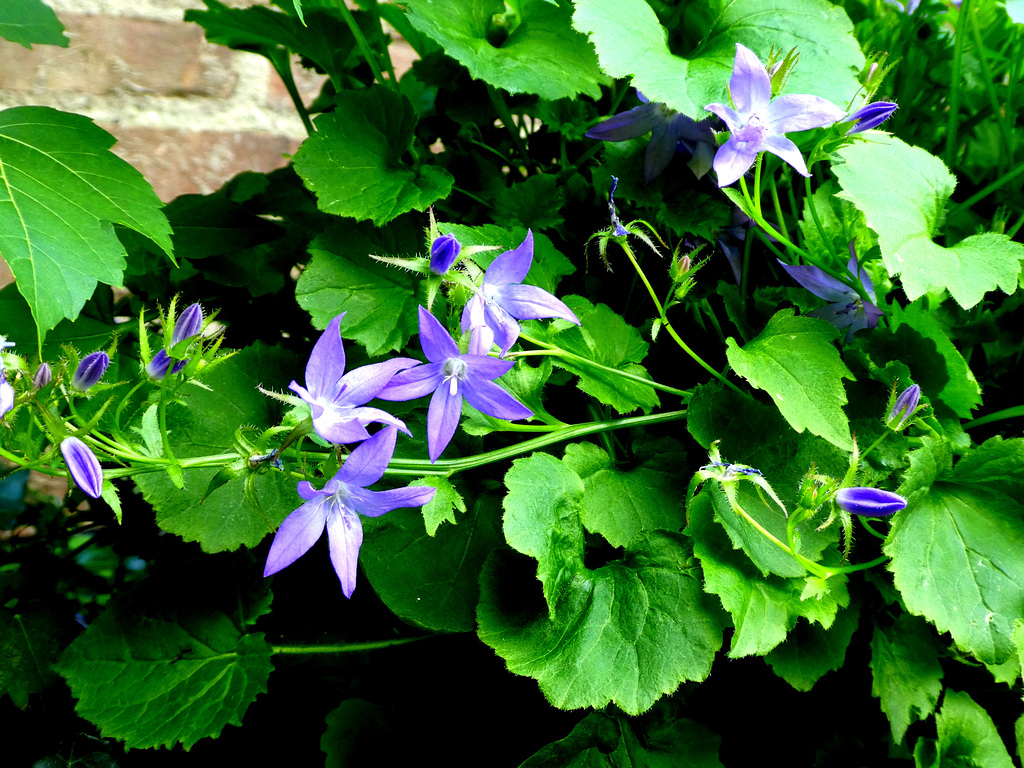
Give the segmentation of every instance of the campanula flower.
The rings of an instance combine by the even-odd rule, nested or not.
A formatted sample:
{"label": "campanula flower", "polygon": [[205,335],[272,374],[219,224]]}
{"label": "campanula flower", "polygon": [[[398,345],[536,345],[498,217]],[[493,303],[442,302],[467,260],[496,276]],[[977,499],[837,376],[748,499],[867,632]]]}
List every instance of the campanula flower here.
{"label": "campanula flower", "polygon": [[498,255],[487,269],[481,286],[465,307],[461,319],[461,327],[464,332],[475,326],[485,325],[491,329],[503,357],[516,342],[521,332],[517,320],[552,318],[562,318],[579,325],[579,321],[568,306],[548,292],[536,286],[522,284],[532,264],[534,251],[533,230],[529,230],[523,242],[516,248]]}
{"label": "campanula flower", "polygon": [[785,95],[772,100],[771,78],[756,55],[741,44],[736,44],[737,51],[729,86],[734,108],[718,102],[704,107],[724,120],[732,135],[717,151],[714,162],[719,187],[725,187],[739,180],[763,150],[771,152],[789,164],[803,176],[810,176],[798,147],[783,135],[787,132],[806,130],[831,124],[843,118],[844,111],[822,97],[807,94]]}
{"label": "campanula flower", "polygon": [[51,383],[53,377],[51,368],[48,363],[42,362],[38,367],[32,378],[32,384],[35,389],[40,389]]}
{"label": "campanula flower", "polygon": [[843,118],[840,122],[852,122],[856,123],[846,133],[850,135],[875,128],[889,118],[898,107],[894,102],[874,102],[866,104],[854,112]]}
{"label": "campanula flower", "polygon": [[103,473],[97,458],[91,449],[80,439],[76,437],[67,437],[61,442],[60,449],[70,474],[76,484],[89,496],[93,498],[99,498],[101,494],[103,481]]}
{"label": "campanula flower", "polygon": [[430,269],[434,274],[443,275],[449,271],[457,260],[461,250],[461,245],[453,234],[439,235],[431,244],[430,251]]}
{"label": "campanula flower", "polygon": [[411,434],[403,422],[382,410],[362,405],[373,399],[398,371],[417,365],[418,361],[408,358],[396,358],[380,363],[365,366],[344,374],[346,358],[339,328],[344,312],[334,318],[315,345],[309,357],[305,371],[306,388],[293,381],[288,386],[310,405],[314,429],[319,436],[328,442],[340,444],[362,441],[370,437],[365,425],[374,421],[397,427],[407,434]]}
{"label": "campanula flower", "polygon": [[395,401],[412,400],[432,393],[427,416],[428,452],[431,463],[436,461],[452,438],[460,420],[463,399],[480,412],[495,418],[513,420],[531,417],[534,413],[492,381],[509,371],[515,362],[490,357],[485,355],[491,344],[492,327],[481,327],[474,330],[468,353],[461,355],[457,344],[437,319],[421,306],[419,310],[420,344],[429,363],[398,373],[377,396],[381,399]]}
{"label": "campanula flower", "polygon": [[[872,303],[876,301],[873,285],[864,267],[859,269],[859,278],[871,301],[867,302],[852,288],[814,266],[792,266],[779,261],[783,268],[802,286],[818,297],[830,302],[827,306],[809,313],[806,315],[826,320],[838,328],[847,328],[846,342],[850,341],[855,333],[861,329],[877,327],[879,320],[885,313]],[[847,268],[851,275],[858,276],[856,255],[852,255]]]}
{"label": "campanula flower", "polygon": [[0,364],[0,417],[13,409],[15,393],[11,384],[7,381],[6,372],[1,362]]}
{"label": "campanula flower", "polygon": [[905,5],[897,0],[886,0],[887,3],[897,8],[902,12],[904,12],[909,15],[914,13],[914,12],[920,4],[921,0],[908,0]]}
{"label": "campanula flower", "polygon": [[836,495],[835,500],[839,507],[846,512],[867,517],[879,517],[891,515],[907,506],[907,500],[898,494],[880,489],[867,487],[841,488]]}
{"label": "campanula flower", "polygon": [[422,506],[433,498],[436,489],[425,487],[409,487],[376,492],[365,489],[381,478],[393,455],[397,434],[396,428],[389,426],[378,432],[355,448],[335,475],[319,491],[306,480],[298,484],[297,491],[305,502],[285,519],[274,537],[264,570],[264,576],[269,576],[285,568],[307,552],[327,528],[331,561],[346,597],[351,597],[356,584],[358,554],[363,538],[362,524],[359,516],[378,517],[396,508]]}
{"label": "campanula flower", "polygon": [[201,306],[197,303],[193,303],[186,308],[176,320],[172,334],[172,347],[183,341],[198,335],[201,332],[204,318]]}
{"label": "campanula flower", "polygon": [[921,393],[919,385],[914,384],[903,391],[896,399],[886,421],[887,425],[896,431],[902,431],[912,419],[915,412],[918,408]]}
{"label": "campanula flower", "polygon": [[72,379],[72,386],[77,390],[85,392],[100,380],[110,363],[110,359],[106,352],[98,351],[88,355],[81,360]]}
{"label": "campanula flower", "polygon": [[643,103],[639,106],[614,116],[592,127],[587,133],[586,137],[608,141],[621,141],[636,138],[650,132],[651,136],[645,155],[645,177],[649,183],[663,172],[677,151],[682,150],[692,155],[688,165],[699,179],[710,170],[716,147],[710,118],[697,122],[662,103],[651,103],[637,90],[637,96]]}
{"label": "campanula flower", "polygon": [[148,376],[155,380],[162,380],[167,374],[170,369],[171,365],[175,362],[164,349],[160,349],[149,363],[145,366],[145,370]]}

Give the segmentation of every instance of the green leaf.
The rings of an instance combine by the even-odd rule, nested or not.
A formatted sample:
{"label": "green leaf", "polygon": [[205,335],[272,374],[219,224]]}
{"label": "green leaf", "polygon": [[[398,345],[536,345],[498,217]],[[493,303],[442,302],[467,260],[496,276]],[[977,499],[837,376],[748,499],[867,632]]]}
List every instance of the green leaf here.
{"label": "green leaf", "polygon": [[541,0],[523,0],[518,6],[521,16],[505,16],[500,25],[493,24],[492,18],[506,13],[508,6],[499,0],[408,0],[408,18],[413,26],[440,44],[448,55],[465,65],[472,76],[511,93],[535,93],[543,98],[553,100],[582,93],[595,99],[600,97],[600,84],[606,80],[600,70],[592,48],[585,37],[575,32],[570,24],[571,11],[567,6]]}
{"label": "green leaf", "polygon": [[69,633],[65,619],[46,609],[16,610],[0,609],[0,657],[5,661],[0,666],[0,697],[6,692],[17,707],[24,709],[29,705],[29,695],[43,691],[56,676],[51,667],[67,641]]}
{"label": "green leaf", "polygon": [[294,157],[294,168],[308,188],[316,194],[320,211],[361,220],[370,219],[378,227],[404,213],[413,210],[424,211],[434,202],[447,196],[452,188],[453,178],[447,170],[430,165],[408,166],[402,159],[412,144],[417,117],[409,99],[382,85],[359,91],[343,91],[334,96],[337,103],[335,111],[320,116],[315,122],[317,131],[304,142]]}
{"label": "green leaf", "polygon": [[[928,488],[918,490],[910,498],[907,508],[897,514],[883,549],[892,559],[890,569],[908,610],[929,620],[942,632],[950,631],[956,643],[986,664],[1000,664],[1016,651],[1010,635],[1024,603],[1024,552],[1019,544],[1024,543],[1024,506],[1020,501],[1020,490],[1024,475],[1024,440],[1001,441],[997,437],[969,454]],[[1003,477],[991,483],[986,472],[998,466]]]}
{"label": "green leaf", "polygon": [[905,614],[900,614],[893,625],[887,627],[877,626],[871,642],[872,695],[881,699],[881,707],[888,717],[894,743],[901,743],[908,728],[914,722],[928,717],[934,710],[942,690],[943,671],[938,659],[942,648],[933,630],[918,618]]}
{"label": "green leaf", "polygon": [[33,44],[49,44],[67,48],[71,40],[64,34],[64,27],[58,19],[54,11],[41,0],[5,0],[0,6],[0,36],[10,41],[31,49]]}
{"label": "green leaf", "polygon": [[491,215],[495,222],[503,226],[519,226],[532,228],[538,230],[558,227],[565,222],[560,210],[564,204],[564,190],[560,188],[557,176],[552,174],[538,174],[527,178],[501,190],[497,197]]}
{"label": "green leaf", "polygon": [[678,500],[685,498],[686,484],[677,472],[669,472],[643,466],[627,471],[619,470],[605,451],[590,443],[568,445],[563,462],[583,480],[584,492],[580,502],[583,526],[589,531],[600,534],[614,547],[627,546],[632,540],[646,531],[660,530],[679,531],[685,526],[685,510]]}
{"label": "green leaf", "polygon": [[847,399],[841,380],[855,378],[842,362],[832,342],[836,336],[836,330],[824,321],[813,318],[795,317],[792,309],[778,311],[770,320],[766,328],[752,341],[740,348],[732,338],[727,339],[727,357],[734,370],[756,387],[767,391],[794,430],[801,432],[807,429],[845,450],[852,450],[848,419],[842,409]]}
{"label": "green leaf", "polygon": [[442,526],[431,538],[424,530],[422,514],[416,509],[397,509],[376,520],[365,519],[366,541],[360,553],[360,561],[373,587],[391,611],[406,621],[433,631],[454,632],[472,631],[475,627],[475,613],[479,592],[478,580],[485,559],[492,550],[501,545],[500,520],[496,500],[485,495],[478,501],[473,510],[458,526]]}
{"label": "green leaf", "polygon": [[775,673],[798,691],[807,692],[829,671],[838,670],[843,664],[850,641],[858,625],[859,611],[856,604],[839,612],[832,626],[827,630],[818,625],[801,620],[783,642],[764,657]]}
{"label": "green leaf", "polygon": [[261,633],[246,634],[225,614],[214,610],[190,611],[170,609],[157,616],[144,610],[151,606],[112,604],[66,651],[57,665],[78,701],[77,713],[97,725],[104,737],[122,739],[128,748],[171,747],[180,742],[187,750],[203,737],[217,737],[226,724],[241,725],[242,715],[258,694],[264,692],[272,668],[271,649]]}
{"label": "green leaf", "polygon": [[14,275],[18,289],[31,307],[38,329],[39,346],[48,331],[64,318],[74,319],[99,282],[120,286],[127,254],[110,226],[116,222],[147,236],[170,255],[172,251],[169,227],[155,192],[135,169],[108,150],[115,138],[85,117],[44,107],[15,107],[0,113],[0,248]]}
{"label": "green leaf", "polygon": [[578,388],[624,415],[639,408],[647,414],[660,403],[654,388],[647,385],[586,364],[587,360],[646,379],[650,378],[646,370],[639,363],[647,354],[648,345],[642,339],[638,330],[625,322],[622,317],[603,304],[595,306],[582,297],[570,296],[564,300],[579,318],[581,326],[569,326],[560,331],[550,326],[545,341],[584,359],[580,361],[571,357],[554,356],[553,364],[579,376]]}
{"label": "green leaf", "polygon": [[643,712],[685,680],[702,680],[708,675],[715,652],[721,645],[721,617],[703,596],[682,535],[654,532],[636,537],[622,558],[592,570],[583,565],[584,546],[579,504],[585,487],[579,477],[561,461],[542,453],[529,458],[517,460],[504,480],[510,491],[505,500],[505,538],[513,548],[537,560],[537,577],[542,581],[546,610],[523,594],[522,584],[511,577],[507,558],[492,557],[481,580],[481,600],[477,614],[480,638],[504,658],[511,672],[534,677],[551,703],[559,708],[602,707],[612,701],[630,715]]}
{"label": "green leaf", "polygon": [[981,301],[987,291],[1000,288],[1008,294],[1016,291],[1024,245],[1012,242],[1003,235],[988,233],[970,236],[951,248],[945,248],[931,241],[940,226],[944,206],[952,193],[956,181],[940,159],[919,148],[912,147],[891,136],[880,134],[868,141],[858,142],[837,151],[844,162],[832,167],[843,189],[841,197],[852,201],[865,215],[868,226],[877,233],[883,260],[891,276],[898,275],[909,299],[913,300],[926,293],[947,290],[962,307],[969,308]]}
{"label": "green leaf", "polygon": [[393,757],[389,752],[389,747],[397,735],[390,730],[383,710],[377,705],[365,699],[356,698],[345,700],[329,713],[325,719],[326,729],[321,739],[320,748],[326,755],[325,768],[358,768],[365,766],[386,764]]}
{"label": "green leaf", "polygon": [[841,104],[849,101],[859,87],[856,76],[865,63],[846,12],[823,0],[726,0],[720,4],[721,11],[708,29],[694,30],[693,36],[702,40],[686,59],[674,55],[668,50],[667,35],[650,6],[643,0],[576,0],[573,21],[575,28],[589,35],[604,71],[616,78],[632,77],[634,86],[653,102],[662,102],[696,119],[706,114],[703,107],[712,102],[728,102],[727,83],[732,72],[737,42],[747,46],[766,62],[771,47],[785,52],[796,46],[801,58],[787,85],[786,94],[811,93]]}
{"label": "green leaf", "polygon": [[425,486],[437,489],[433,499],[421,508],[423,518],[427,533],[431,537],[435,536],[437,530],[443,522],[457,523],[455,509],[464,514],[467,510],[465,502],[452,483],[446,477],[431,476],[412,482],[411,486]]}
{"label": "green leaf", "polygon": [[330,229],[312,242],[309,249],[312,258],[296,285],[296,298],[300,306],[311,314],[314,327],[325,328],[339,312],[347,312],[340,328],[343,338],[353,340],[363,345],[372,357],[404,348],[412,334],[418,333],[417,306],[425,301],[421,288],[422,282],[409,273],[370,258],[369,254],[379,254],[383,249],[381,244],[351,225],[340,225]]}
{"label": "green leaf", "polygon": [[936,718],[939,758],[939,765],[960,765],[983,766],[987,768],[1013,768],[1013,763],[990,715],[967,694],[948,689],[943,699],[943,705]]}

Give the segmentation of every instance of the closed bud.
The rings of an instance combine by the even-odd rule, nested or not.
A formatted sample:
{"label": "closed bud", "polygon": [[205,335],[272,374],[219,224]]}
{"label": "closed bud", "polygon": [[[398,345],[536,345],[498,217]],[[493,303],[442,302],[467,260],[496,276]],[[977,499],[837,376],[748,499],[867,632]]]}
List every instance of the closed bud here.
{"label": "closed bud", "polygon": [[109,356],[105,352],[99,351],[87,355],[80,363],[72,379],[72,386],[82,392],[86,391],[98,382],[105,372],[110,362]]}
{"label": "closed bud", "polygon": [[461,251],[461,245],[453,234],[438,236],[431,244],[430,267],[431,271],[438,275],[445,275],[455,263]]}
{"label": "closed bud", "polygon": [[162,348],[145,367],[146,374],[151,378],[155,380],[161,380],[166,376],[171,365],[174,361]]}
{"label": "closed bud", "polygon": [[5,369],[0,364],[0,418],[9,411],[13,409],[14,401],[14,391],[12,385],[7,381]]}
{"label": "closed bud", "polygon": [[901,431],[913,420],[913,415],[918,408],[921,393],[919,385],[914,384],[903,391],[896,399],[886,421],[887,426],[896,431]]}
{"label": "closed bud", "polygon": [[37,368],[32,378],[33,387],[38,390],[50,384],[53,378],[51,368],[48,363],[43,362]]}
{"label": "closed bud", "polygon": [[88,495],[93,498],[99,498],[101,494],[103,481],[103,474],[98,459],[89,447],[80,439],[76,437],[67,437],[61,443],[60,449],[70,474],[77,485]]}
{"label": "closed bud", "polygon": [[891,102],[874,102],[865,105],[839,122],[856,122],[846,133],[850,135],[875,128],[889,118],[898,108],[896,104]]}
{"label": "closed bud", "polygon": [[841,488],[836,495],[835,500],[839,507],[849,513],[856,514],[867,517],[879,517],[891,515],[907,506],[907,500],[895,493],[881,489],[865,487]]}
{"label": "closed bud", "polygon": [[201,332],[204,318],[201,306],[197,303],[193,303],[186,308],[176,320],[172,334],[172,347],[183,341],[191,338],[197,335]]}

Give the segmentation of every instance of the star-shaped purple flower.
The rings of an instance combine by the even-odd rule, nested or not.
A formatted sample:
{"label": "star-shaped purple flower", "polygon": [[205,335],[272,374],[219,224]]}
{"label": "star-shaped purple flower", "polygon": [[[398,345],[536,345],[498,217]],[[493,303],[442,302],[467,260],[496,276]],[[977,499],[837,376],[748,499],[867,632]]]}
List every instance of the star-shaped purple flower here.
{"label": "star-shaped purple flower", "polygon": [[310,405],[314,429],[318,435],[328,442],[340,444],[362,441],[370,437],[365,425],[374,421],[397,427],[410,435],[405,423],[380,409],[362,406],[374,398],[396,373],[416,365],[418,361],[408,358],[396,358],[380,363],[365,366],[344,374],[346,358],[339,330],[344,311],[333,319],[312,350],[305,371],[306,388],[293,381],[288,386]]}
{"label": "star-shaped purple flower", "polygon": [[393,455],[397,434],[396,428],[388,426],[356,447],[336,474],[318,491],[307,481],[299,482],[297,490],[305,502],[286,518],[275,535],[265,566],[264,576],[269,576],[285,568],[307,552],[327,528],[331,561],[346,597],[351,597],[356,583],[358,553],[363,539],[362,525],[359,516],[378,517],[396,508],[422,506],[433,498],[436,489],[427,487],[409,487],[377,492],[365,489],[381,478]]}
{"label": "star-shaped purple flower", "polygon": [[783,268],[801,285],[815,295],[831,303],[824,307],[809,313],[808,316],[826,320],[838,328],[847,328],[846,342],[849,342],[858,330],[877,327],[879,320],[885,313],[872,303],[876,300],[873,285],[867,272],[862,266],[858,274],[856,254],[853,254],[848,264],[848,271],[860,280],[872,302],[865,302],[855,290],[816,267],[807,265],[793,266],[780,262]]}
{"label": "star-shaped purple flower", "polygon": [[623,141],[651,133],[645,157],[645,178],[650,183],[665,170],[675,153],[681,149],[692,155],[688,165],[698,179],[704,176],[710,169],[717,147],[711,126],[712,117],[698,122],[660,102],[651,103],[641,92],[637,91],[637,96],[643,103],[639,106],[614,116],[592,127],[587,133],[586,137],[608,141]]}
{"label": "star-shaped purple flower", "polygon": [[741,44],[736,44],[737,51],[729,86],[734,108],[721,103],[708,104],[705,108],[723,119],[732,135],[717,151],[714,162],[719,187],[725,187],[739,180],[762,151],[772,152],[805,176],[810,176],[798,147],[782,134],[793,131],[801,131],[832,124],[844,117],[845,111],[823,98],[804,94],[785,95],[772,100],[771,78],[756,55]]}
{"label": "star-shaped purple flower", "polygon": [[436,461],[452,438],[460,420],[463,398],[479,411],[495,418],[513,420],[531,417],[534,413],[492,381],[508,372],[515,362],[488,357],[485,352],[490,348],[490,329],[479,326],[475,329],[468,354],[460,354],[458,346],[438,320],[421,306],[419,310],[420,344],[429,363],[399,373],[376,395],[381,399],[395,401],[412,400],[432,393],[427,416],[428,452],[431,463]]}
{"label": "star-shaped purple flower", "polygon": [[485,325],[493,331],[495,340],[504,356],[515,343],[520,333],[519,320],[529,319],[562,318],[579,325],[579,320],[567,305],[548,292],[536,286],[522,284],[532,265],[534,250],[533,230],[529,230],[521,246],[498,256],[486,270],[482,285],[465,307],[461,319],[461,327],[464,332],[475,326]]}

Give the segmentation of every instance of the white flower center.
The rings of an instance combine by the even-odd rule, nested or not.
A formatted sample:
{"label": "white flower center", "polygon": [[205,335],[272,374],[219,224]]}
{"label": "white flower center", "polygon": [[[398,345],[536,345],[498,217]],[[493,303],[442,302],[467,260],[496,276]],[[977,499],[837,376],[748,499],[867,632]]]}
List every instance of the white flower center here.
{"label": "white flower center", "polygon": [[759,116],[755,114],[750,117],[745,125],[732,136],[736,141],[744,145],[760,146],[768,134],[768,129]]}
{"label": "white flower center", "polygon": [[444,364],[443,371],[444,375],[443,382],[448,380],[450,395],[453,397],[458,394],[458,382],[465,379],[468,368],[467,364],[462,360],[458,358],[448,358]]}

